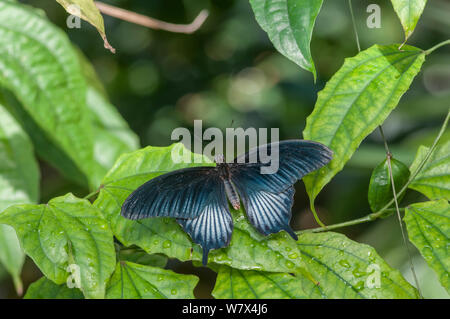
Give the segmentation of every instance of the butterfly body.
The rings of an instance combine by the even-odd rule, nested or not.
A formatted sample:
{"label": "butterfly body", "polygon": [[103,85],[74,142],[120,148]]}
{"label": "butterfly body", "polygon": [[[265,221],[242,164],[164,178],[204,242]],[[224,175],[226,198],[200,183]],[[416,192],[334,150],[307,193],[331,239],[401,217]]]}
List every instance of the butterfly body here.
{"label": "butterfly body", "polygon": [[224,185],[225,191],[227,198],[235,210],[239,210],[240,208],[240,201],[238,193],[231,179],[231,175],[229,167],[226,163],[217,163],[216,167],[219,172],[221,178],[222,178]]}
{"label": "butterfly body", "polygon": [[[190,236],[194,242],[201,245],[203,249],[203,265],[207,263],[209,250],[225,247],[230,243],[233,226],[228,200],[234,210],[240,209],[242,200],[249,222],[262,234],[267,235],[285,230],[297,241],[297,236],[289,226],[294,193],[294,183],[308,173],[325,165],[331,160],[332,152],[325,146],[316,142],[301,140],[287,140],[258,147],[238,157],[231,163],[226,163],[221,155],[215,157],[216,166],[186,168],[164,174],[150,180],[131,193],[122,206],[121,215],[129,219],[139,219],[153,217],[174,217],[177,221]],[[276,172],[269,174],[261,173],[267,165],[263,159],[264,152],[278,155],[275,163],[279,166]]]}

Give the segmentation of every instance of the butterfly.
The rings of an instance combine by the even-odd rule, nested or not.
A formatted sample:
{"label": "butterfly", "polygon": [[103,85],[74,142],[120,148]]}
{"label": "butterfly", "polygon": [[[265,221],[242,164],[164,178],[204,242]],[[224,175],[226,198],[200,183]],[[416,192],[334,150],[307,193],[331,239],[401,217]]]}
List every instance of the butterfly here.
{"label": "butterfly", "polygon": [[[327,147],[317,142],[302,140],[286,140],[257,147],[237,157],[230,163],[225,163],[222,156],[215,156],[216,166],[193,167],[176,170],[159,176],[148,181],[131,193],[122,205],[121,215],[127,219],[136,220],[152,217],[174,217],[195,243],[199,244],[203,250],[202,264],[206,265],[210,250],[229,246],[233,229],[233,224],[228,201],[235,210],[240,209],[240,202],[242,201],[249,222],[264,236],[284,230],[295,240],[299,239],[289,225],[295,189],[293,185],[305,175],[327,164],[332,159],[332,151]],[[278,169],[273,174],[262,174],[262,168],[268,165],[263,156],[277,151],[275,159]]]}

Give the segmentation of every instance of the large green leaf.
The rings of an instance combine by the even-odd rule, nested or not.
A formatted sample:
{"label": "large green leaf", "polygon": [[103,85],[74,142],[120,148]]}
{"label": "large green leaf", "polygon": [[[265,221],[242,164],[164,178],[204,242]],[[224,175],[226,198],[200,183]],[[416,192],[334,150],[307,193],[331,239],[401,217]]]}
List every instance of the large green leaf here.
{"label": "large green leaf", "polygon": [[193,291],[199,279],[193,275],[178,274],[170,270],[161,269],[157,267],[145,266],[130,262],[122,261],[117,264],[116,269],[108,284],[106,298],[117,299],[181,299],[194,298]]}
{"label": "large green leaf", "polygon": [[392,5],[400,20],[405,34],[405,42],[410,36],[412,34],[423,11],[428,0],[391,0]]}
{"label": "large green leaf", "polygon": [[419,250],[429,265],[436,272],[443,287],[450,293],[450,280],[449,276],[450,266],[450,257],[449,253],[450,239],[450,206],[447,200],[440,200],[414,204],[407,207],[404,219],[406,224],[410,240]]}
{"label": "large green leaf", "polygon": [[80,288],[87,298],[100,298],[104,297],[106,283],[115,266],[115,251],[113,241],[113,236],[107,224],[99,210],[92,206],[89,201],[76,198],[71,193],[51,200],[47,204],[39,205],[24,204],[10,207],[0,215],[0,222],[12,226],[16,231],[25,253],[31,257],[46,277],[58,284],[63,284],[69,279],[79,275]]}
{"label": "large green leaf", "polygon": [[62,5],[67,12],[71,14],[79,17],[83,19],[88,22],[96,28],[101,36],[104,42],[104,47],[108,49],[113,53],[115,53],[115,49],[110,45],[107,39],[105,31],[103,18],[95,4],[93,0],[55,0]]}
{"label": "large green leaf", "polygon": [[[212,294],[215,298],[222,299],[295,299],[302,298],[321,297],[315,295],[311,296],[305,294],[302,288],[303,287],[302,280],[292,274],[286,273],[271,273],[262,271],[240,270],[225,266],[221,266],[219,270],[214,289]],[[314,293],[316,291],[310,290]]]}
{"label": "large green leaf", "polygon": [[[39,171],[37,163],[34,157],[32,144],[26,134],[15,120],[4,108],[0,102],[0,213],[8,207],[14,204],[36,202],[38,199],[39,175]],[[22,284],[20,278],[20,274],[25,257],[20,245],[14,229],[6,225],[0,225],[0,262],[12,276],[19,296],[22,292]]]}
{"label": "large green leaf", "polygon": [[271,41],[279,52],[303,68],[312,72],[315,78],[316,72],[310,49],[310,44],[314,25],[321,8],[323,0],[249,0],[257,21],[263,30],[266,31]]}
{"label": "large green leaf", "polygon": [[[161,174],[177,169],[200,164],[174,164],[171,157],[172,150],[176,153],[183,149],[182,144],[174,144],[169,147],[149,147],[121,156],[105,178],[98,197],[94,205],[101,209],[109,221],[115,236],[126,246],[137,245],[149,253],[161,253],[173,258],[177,258],[183,261],[188,260],[201,260],[201,251],[199,246],[193,244],[190,238],[172,218],[152,218],[135,221],[123,218],[120,214],[121,206],[130,193],[145,182]],[[283,232],[266,237],[259,234],[248,222],[241,211],[232,211],[234,222],[234,229],[230,245],[226,248],[210,251],[209,262],[228,265],[237,268],[250,270],[255,269],[276,272],[302,272],[303,265],[294,240],[287,233]],[[206,163],[202,165],[212,165]]]}
{"label": "large green leaf", "polygon": [[[95,177],[105,172],[95,161],[93,155],[93,135],[91,121],[86,106],[86,86],[75,51],[65,33],[55,27],[38,11],[13,1],[6,0],[0,2],[0,85],[6,88],[14,94],[19,103],[8,100],[7,107],[29,134],[39,155],[56,167],[67,177],[86,184],[86,178]],[[91,187],[97,186],[91,181]]]}
{"label": "large green leaf", "polygon": [[[438,145],[429,159],[417,176],[414,179],[409,186],[409,188],[419,191],[432,200],[444,198],[442,199],[450,200],[450,141],[439,144]],[[410,169],[412,172],[416,171],[428,152],[429,152],[429,148],[424,146],[420,146]]]}
{"label": "large green leaf", "polygon": [[43,277],[38,280],[29,286],[26,293],[24,297],[26,299],[83,299],[83,294],[79,289],[75,288],[70,288],[66,285],[58,285],[53,282],[45,277]]}
{"label": "large green leaf", "polygon": [[121,154],[135,150],[139,148],[139,140],[136,134],[132,132],[128,125],[114,106],[110,104],[105,90],[92,65],[83,54],[80,50],[74,47],[74,50],[77,52],[83,75],[88,84],[86,100],[93,127],[94,141],[94,159],[105,169],[95,182],[95,184],[99,185],[104,175],[112,166],[117,159]]}
{"label": "large green leaf", "polygon": [[319,289],[322,294],[329,298],[417,298],[418,294],[415,288],[410,285],[402,276],[400,272],[390,267],[376,252],[373,248],[367,245],[354,242],[341,234],[330,232],[324,233],[307,233],[299,234],[298,247],[311,273],[320,284],[309,289]]}
{"label": "large green leaf", "polygon": [[310,198],[313,201],[322,188],[340,171],[353,154],[365,137],[384,121],[389,114],[397,105],[401,97],[405,93],[424,61],[425,56],[422,50],[407,45],[400,52],[397,45],[385,46],[375,45],[352,58],[347,59],[342,67],[330,80],[319,94],[314,110],[308,118],[304,132],[305,139],[321,142],[334,150],[333,158],[329,164],[305,177],[304,181]]}

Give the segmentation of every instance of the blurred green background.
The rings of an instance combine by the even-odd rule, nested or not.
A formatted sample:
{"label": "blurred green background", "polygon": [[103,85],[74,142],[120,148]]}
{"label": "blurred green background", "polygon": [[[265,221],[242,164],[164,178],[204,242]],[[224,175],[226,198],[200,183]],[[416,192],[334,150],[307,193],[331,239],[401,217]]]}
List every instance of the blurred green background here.
{"label": "blurred green background", "polygon": [[[110,4],[173,23],[190,23],[202,9],[208,9],[210,14],[204,25],[195,34],[187,35],[152,30],[110,17],[104,17],[109,42],[118,50],[115,55],[104,49],[101,38],[93,27],[82,21],[82,29],[67,29],[66,24],[67,13],[55,1],[41,0],[20,1],[43,9],[51,21],[67,32],[73,43],[80,48],[92,63],[104,85],[111,101],[140,138],[142,146],[151,145],[163,146],[171,144],[170,134],[175,127],[192,127],[194,119],[202,119],[204,127],[218,127],[224,129],[234,120],[234,127],[279,127],[281,139],[300,138],[307,117],[313,109],[317,94],[347,58],[358,54],[347,0],[326,0],[316,23],[311,46],[318,73],[317,83],[313,82],[313,76],[277,53],[255,20],[248,1],[209,0],[161,0],[103,1]],[[443,47],[428,57],[421,72],[383,127],[394,157],[409,165],[412,161],[419,144],[429,145],[437,133],[450,104],[450,47]],[[322,220],[327,224],[358,218],[370,213],[367,198],[368,183],[372,169],[385,158],[384,147],[376,130],[364,142],[342,172],[337,175],[318,197],[316,205]],[[389,0],[377,1],[358,0],[353,3],[354,11],[362,49],[378,44],[402,43],[403,31]],[[354,240],[372,245],[390,265],[399,269],[412,282],[406,250],[402,243],[397,219],[393,216],[387,219],[339,230]],[[430,0],[408,44],[427,49],[450,37],[450,2],[445,0]],[[88,192],[66,180],[45,163],[41,163],[41,202],[70,191],[84,196]],[[412,244],[416,269],[424,297],[449,298],[447,294]],[[309,202],[302,182],[297,185],[292,225],[297,230],[317,226],[309,210]],[[194,272],[202,277],[195,293],[197,297],[209,297],[216,277],[212,271],[202,268],[195,268],[189,263],[170,262],[167,266],[180,272]],[[381,29],[370,29],[366,26],[367,6],[375,2],[381,6]],[[16,298],[12,282],[0,266],[0,298]],[[40,277],[40,272],[28,259],[23,272],[24,287]],[[415,191],[409,191],[401,206],[423,199]],[[448,131],[443,139],[450,137]]]}

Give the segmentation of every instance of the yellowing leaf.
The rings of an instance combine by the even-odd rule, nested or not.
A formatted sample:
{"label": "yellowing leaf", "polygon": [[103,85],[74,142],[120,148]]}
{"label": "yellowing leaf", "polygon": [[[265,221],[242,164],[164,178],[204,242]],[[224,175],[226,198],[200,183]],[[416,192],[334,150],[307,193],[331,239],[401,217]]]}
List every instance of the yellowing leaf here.
{"label": "yellowing leaf", "polygon": [[423,11],[428,0],[391,0],[392,5],[400,20],[404,30],[405,34],[405,42],[410,36],[412,34]]}
{"label": "yellowing leaf", "polygon": [[115,53],[115,49],[110,45],[107,39],[105,31],[103,18],[100,12],[96,6],[93,0],[55,0],[63,6],[68,13],[74,15],[83,19],[88,22],[96,28],[100,34],[104,42],[104,47],[108,49],[113,53]]}

